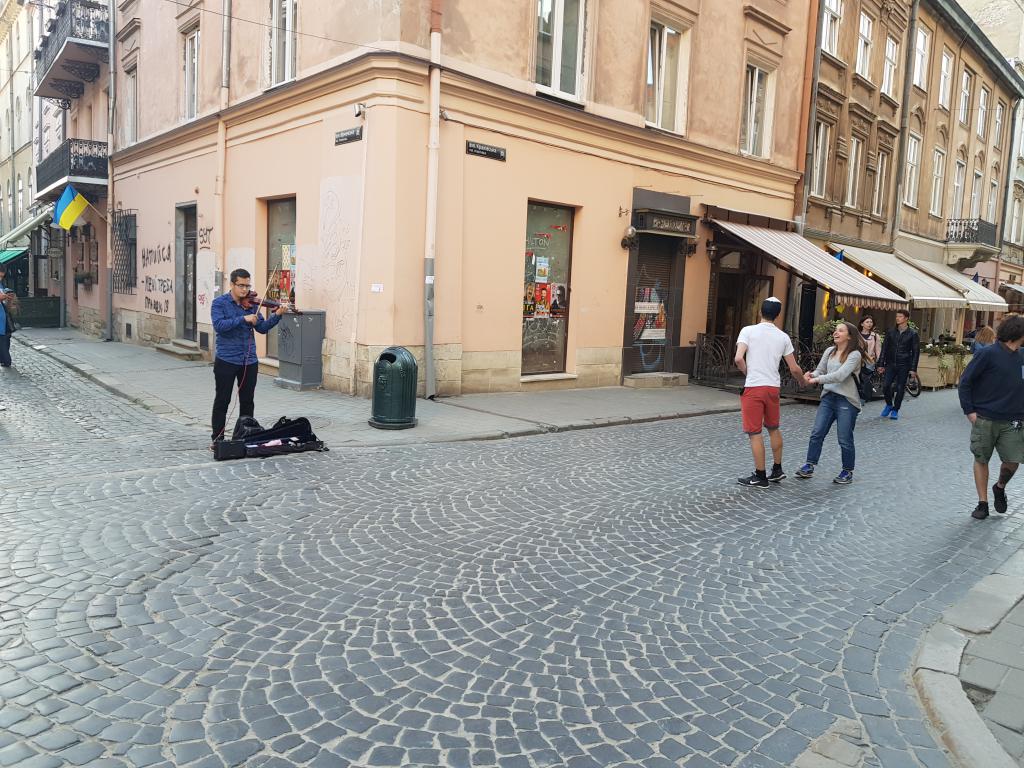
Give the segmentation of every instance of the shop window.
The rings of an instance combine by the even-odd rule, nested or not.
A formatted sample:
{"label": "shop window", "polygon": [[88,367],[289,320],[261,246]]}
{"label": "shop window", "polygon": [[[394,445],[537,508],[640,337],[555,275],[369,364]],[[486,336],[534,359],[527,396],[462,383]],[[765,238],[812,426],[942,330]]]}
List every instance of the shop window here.
{"label": "shop window", "polygon": [[[295,295],[294,289],[296,241],[296,198],[267,201],[268,248],[267,267],[268,288],[266,292],[267,298],[283,301],[294,301]],[[267,356],[276,359],[278,355],[278,334],[273,332],[267,335]]]}
{"label": "shop window", "polygon": [[524,279],[521,370],[523,375],[565,372],[571,267],[573,208],[530,202],[527,212]]}

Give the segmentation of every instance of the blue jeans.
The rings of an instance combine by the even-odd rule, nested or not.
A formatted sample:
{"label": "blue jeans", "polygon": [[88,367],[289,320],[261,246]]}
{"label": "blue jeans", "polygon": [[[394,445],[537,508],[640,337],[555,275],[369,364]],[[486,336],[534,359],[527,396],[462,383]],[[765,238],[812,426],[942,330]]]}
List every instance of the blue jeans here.
{"label": "blue jeans", "polygon": [[825,392],[822,396],[810,438],[806,462],[812,464],[818,464],[824,439],[831,429],[833,423],[838,421],[838,439],[841,450],[843,469],[853,471],[855,466],[854,428],[859,411],[850,402],[847,398],[832,392]]}

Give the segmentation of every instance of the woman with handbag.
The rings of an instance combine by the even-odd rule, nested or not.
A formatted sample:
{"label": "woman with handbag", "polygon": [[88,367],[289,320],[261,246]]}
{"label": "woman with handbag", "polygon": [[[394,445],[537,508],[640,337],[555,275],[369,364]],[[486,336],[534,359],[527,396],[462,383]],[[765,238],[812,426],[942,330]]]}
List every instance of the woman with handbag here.
{"label": "woman with handbag", "polygon": [[12,314],[16,301],[15,292],[7,290],[3,283],[6,273],[6,268],[4,264],[0,264],[0,367],[8,368],[13,364],[10,352],[11,335],[15,327]]}
{"label": "woman with handbag", "polygon": [[856,375],[861,366],[864,355],[864,342],[857,328],[850,322],[840,322],[833,333],[834,344],[825,351],[816,369],[805,374],[805,382],[811,385],[819,384],[823,386],[822,396],[810,438],[805,464],[796,472],[796,477],[806,479],[812,477],[821,452],[824,439],[831,429],[833,423],[837,423],[837,431],[842,459],[841,473],[832,482],[839,484],[848,484],[852,482],[855,462],[854,428],[861,408],[860,395],[857,388]]}
{"label": "woman with handbag", "polygon": [[860,336],[864,343],[864,357],[862,361],[862,372],[859,378],[860,382],[861,401],[862,405],[873,397],[872,382],[876,366],[881,350],[882,342],[879,336],[874,330],[875,322],[872,316],[866,315],[860,320]]}

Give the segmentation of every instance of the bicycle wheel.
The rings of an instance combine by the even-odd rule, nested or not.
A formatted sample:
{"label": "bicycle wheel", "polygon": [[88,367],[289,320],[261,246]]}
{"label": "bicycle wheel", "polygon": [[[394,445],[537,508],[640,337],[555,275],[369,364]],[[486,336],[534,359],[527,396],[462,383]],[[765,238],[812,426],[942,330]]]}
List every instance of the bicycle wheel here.
{"label": "bicycle wheel", "polygon": [[921,386],[920,379],[915,377],[908,377],[906,385],[906,391],[910,396],[915,398],[919,396],[921,392]]}

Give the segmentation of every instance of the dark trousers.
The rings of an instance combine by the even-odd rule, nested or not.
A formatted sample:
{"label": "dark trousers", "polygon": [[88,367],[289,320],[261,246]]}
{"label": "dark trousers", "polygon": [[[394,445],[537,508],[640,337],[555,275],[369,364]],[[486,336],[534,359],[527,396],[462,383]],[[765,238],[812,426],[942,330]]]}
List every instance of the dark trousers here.
{"label": "dark trousers", "polygon": [[884,376],[883,391],[886,404],[896,410],[900,409],[902,403],[909,374],[909,368],[901,366],[891,365],[886,368]]}
{"label": "dark trousers", "polygon": [[8,367],[12,365],[12,359],[10,354],[11,334],[0,335],[0,366]]}
{"label": "dark trousers", "polygon": [[[239,416],[254,416],[254,393],[258,376],[258,364],[251,364],[247,366],[232,364],[217,358],[214,363],[215,395],[212,414],[212,439],[215,441],[223,435],[225,428],[226,414],[236,387],[236,382],[239,395]],[[230,439],[230,434],[224,437]]]}

